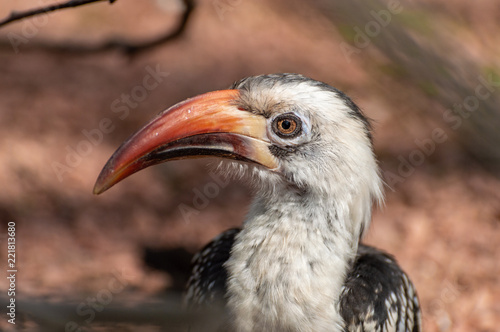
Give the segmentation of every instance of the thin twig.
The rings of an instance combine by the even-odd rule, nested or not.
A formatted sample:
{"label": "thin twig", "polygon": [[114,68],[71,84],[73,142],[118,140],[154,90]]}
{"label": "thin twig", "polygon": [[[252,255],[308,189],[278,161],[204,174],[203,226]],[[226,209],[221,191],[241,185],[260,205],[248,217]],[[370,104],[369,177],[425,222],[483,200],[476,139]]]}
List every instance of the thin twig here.
{"label": "thin twig", "polygon": [[10,15],[2,20],[0,20],[0,27],[4,26],[8,24],[25,18],[58,10],[62,9],[75,7],[84,5],[96,2],[106,1],[112,4],[117,0],[70,0],[64,3],[50,5],[40,8],[17,12],[18,11],[12,11]]}
{"label": "thin twig", "polygon": [[[181,36],[185,29],[195,7],[195,0],[183,0],[185,9],[176,28],[172,31],[170,30],[163,35],[154,39],[139,43],[135,43],[125,40],[114,38],[97,44],[63,43],[53,43],[46,41],[39,41],[33,40],[28,44],[24,45],[25,48],[50,51],[50,52],[69,53],[83,54],[104,52],[116,50],[121,51],[130,56],[135,55],[142,51],[148,50],[167,42],[171,41]],[[81,5],[88,3],[100,1],[109,1],[111,4],[117,0],[72,0],[64,4],[51,6],[50,8],[57,6],[67,6],[61,8],[68,8],[68,4],[75,6],[77,2]],[[14,20],[30,16],[41,14],[47,11],[48,6],[46,8],[28,11],[32,14],[21,16],[24,13],[12,14],[17,16]],[[9,47],[11,43],[7,44],[0,40],[0,48]],[[9,21],[14,21],[9,17]]]}
{"label": "thin twig", "polygon": [[129,54],[134,54],[139,51],[150,49],[172,40],[180,36],[184,31],[190,18],[194,8],[195,7],[194,0],[182,0],[185,6],[185,10],[182,16],[179,24],[175,30],[169,32],[163,36],[156,39],[139,44],[130,44],[126,45],[122,44],[122,48]]}

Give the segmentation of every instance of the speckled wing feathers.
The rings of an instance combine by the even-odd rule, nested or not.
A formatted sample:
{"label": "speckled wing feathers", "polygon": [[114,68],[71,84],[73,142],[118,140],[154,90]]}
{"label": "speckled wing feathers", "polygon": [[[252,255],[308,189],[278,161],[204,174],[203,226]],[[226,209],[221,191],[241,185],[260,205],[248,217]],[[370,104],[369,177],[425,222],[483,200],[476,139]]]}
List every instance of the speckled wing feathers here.
{"label": "speckled wing feathers", "polygon": [[[408,277],[399,267],[393,257],[374,248],[360,244],[357,256],[350,271],[347,276],[339,302],[339,310],[345,322],[344,331],[353,332],[417,332],[421,331],[420,309],[415,289]],[[189,309],[197,309],[217,303],[226,303],[226,285],[228,276],[224,264],[229,258],[235,237],[239,233],[240,229],[231,229],[221,234],[201,250],[194,258],[192,274],[188,282],[186,301]]]}
{"label": "speckled wing feathers", "polygon": [[231,249],[233,245],[235,236],[239,233],[240,229],[231,229],[222,233],[195,255],[192,265],[192,273],[188,281],[185,301],[188,308],[196,310],[201,307],[217,303],[225,303],[225,299],[227,276],[227,271],[223,265],[229,258]]}
{"label": "speckled wing feathers", "polygon": [[353,266],[346,279],[339,303],[340,311],[346,324],[345,331],[374,332],[387,332],[391,331],[404,332],[421,332],[420,311],[418,300],[415,289],[408,277],[399,267],[393,257],[374,248],[360,244],[357,256]]}

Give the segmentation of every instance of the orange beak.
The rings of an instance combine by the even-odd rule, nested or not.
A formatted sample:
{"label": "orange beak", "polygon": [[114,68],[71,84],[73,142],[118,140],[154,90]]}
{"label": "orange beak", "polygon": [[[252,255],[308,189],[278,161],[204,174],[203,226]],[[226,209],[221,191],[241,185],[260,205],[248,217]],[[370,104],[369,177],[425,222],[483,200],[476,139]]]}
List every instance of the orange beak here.
{"label": "orange beak", "polygon": [[100,194],[128,176],[144,168],[167,161],[189,158],[197,158],[214,156],[256,163],[271,169],[278,168],[277,160],[270,152],[268,148],[270,144],[266,132],[266,118],[238,108],[236,101],[239,96],[239,90],[223,90],[204,94],[179,103],[164,111],[123,143],[107,162],[97,179],[93,190],[94,194]]}

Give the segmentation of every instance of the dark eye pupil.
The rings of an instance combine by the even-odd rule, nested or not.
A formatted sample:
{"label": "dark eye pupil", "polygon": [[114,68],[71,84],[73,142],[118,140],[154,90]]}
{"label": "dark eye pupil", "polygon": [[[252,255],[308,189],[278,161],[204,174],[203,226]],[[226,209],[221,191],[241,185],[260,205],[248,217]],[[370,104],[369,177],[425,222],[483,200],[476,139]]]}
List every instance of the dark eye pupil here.
{"label": "dark eye pupil", "polygon": [[291,126],[291,122],[287,120],[283,120],[285,121],[282,121],[282,128],[286,130],[290,128]]}
{"label": "dark eye pupil", "polygon": [[272,128],[275,134],[282,138],[292,138],[296,137],[301,134],[302,123],[299,117],[292,113],[287,113],[279,115],[275,118],[272,124]]}

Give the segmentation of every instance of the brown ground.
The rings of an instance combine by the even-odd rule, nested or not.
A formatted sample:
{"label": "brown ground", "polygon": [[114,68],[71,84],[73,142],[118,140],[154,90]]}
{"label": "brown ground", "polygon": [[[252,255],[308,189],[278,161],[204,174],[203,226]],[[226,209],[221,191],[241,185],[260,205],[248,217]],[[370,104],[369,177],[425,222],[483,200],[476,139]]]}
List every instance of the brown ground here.
{"label": "brown ground", "polygon": [[[175,26],[180,10],[173,0],[133,2],[122,0],[109,7],[104,3],[57,13],[38,21],[24,21],[0,30],[0,38],[4,41],[0,50],[0,217],[4,237],[9,220],[16,223],[17,299],[28,301],[42,298],[49,302],[67,304],[73,312],[79,303],[108,289],[116,289],[111,306],[123,303],[130,297],[149,300],[160,297],[167,288],[178,287],[186,259],[183,251],[170,252],[180,248],[192,253],[221,231],[241,223],[250,199],[245,184],[230,183],[191,219],[182,217],[179,206],[194,207],[195,192],[212,182],[206,160],[175,162],[142,171],[99,197],[91,195],[95,178],[109,156],[127,136],[161,110],[189,96],[226,87],[234,80],[254,74],[276,72],[298,72],[332,84],[347,92],[375,122],[376,152],[385,175],[397,174],[401,156],[406,159],[417,149],[414,139],[428,139],[435,128],[443,128],[449,136],[413,173],[387,189],[386,207],[376,210],[372,227],[366,241],[395,255],[417,286],[423,309],[425,331],[499,331],[500,321],[500,249],[500,180],[466,157],[452,138],[457,134],[438,116],[428,116],[441,108],[415,85],[381,69],[385,58],[370,46],[348,62],[339,50],[340,35],[332,24],[313,10],[292,11],[280,2],[219,0],[226,10],[223,14],[216,11],[213,1],[200,1],[182,37],[152,51],[130,58],[117,51],[88,54],[57,53],[30,48],[30,43],[49,41],[54,42],[93,43],[117,36],[137,41],[159,35]],[[482,66],[498,66],[499,44],[499,7],[493,0],[476,3],[457,1],[452,7],[444,1],[429,0],[425,16],[433,25],[451,28],[456,55],[470,58]],[[129,109],[128,115],[113,112],[113,102],[142,84],[144,77],[156,66],[168,75],[141,101]],[[41,2],[7,0],[0,3],[0,17],[21,6],[30,7]],[[181,267],[163,266],[154,259],[167,251],[179,259]],[[31,330],[36,324],[18,309],[17,326]],[[100,123],[106,117],[114,128],[108,133],[96,134]],[[24,38],[17,51],[7,42],[13,33]],[[6,259],[6,238],[2,237],[0,260],[4,270]],[[88,316],[80,315],[78,324],[89,329],[97,326],[83,322]],[[0,329],[13,330],[2,313]],[[2,276],[0,283],[3,299],[8,285]],[[95,144],[89,142],[83,131],[94,133]],[[73,151],[79,147],[82,155],[76,159]],[[68,168],[57,172],[55,162]],[[110,288],[116,280],[124,287]]]}

